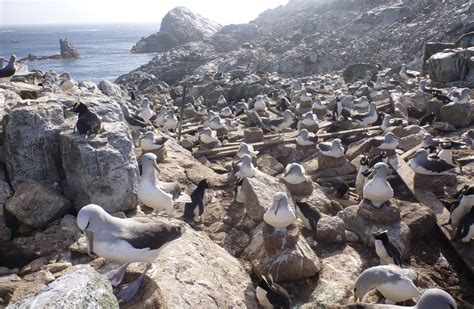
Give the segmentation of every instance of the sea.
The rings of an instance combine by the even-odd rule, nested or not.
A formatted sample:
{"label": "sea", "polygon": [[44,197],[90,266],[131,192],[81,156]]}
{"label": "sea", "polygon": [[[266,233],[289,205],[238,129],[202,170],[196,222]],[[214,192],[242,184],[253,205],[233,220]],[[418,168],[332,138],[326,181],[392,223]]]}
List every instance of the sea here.
{"label": "sea", "polygon": [[76,46],[80,53],[80,59],[74,60],[45,60],[28,62],[28,69],[53,70],[59,73],[69,72],[74,79],[79,81],[90,80],[97,82],[105,79],[113,81],[119,76],[148,63],[156,54],[133,54],[129,51],[135,43],[143,37],[159,31],[159,24],[91,24],[73,25],[66,25],[0,26],[0,56],[8,60],[13,53],[20,59],[31,54],[38,56],[47,56],[60,54],[59,39],[66,38]]}

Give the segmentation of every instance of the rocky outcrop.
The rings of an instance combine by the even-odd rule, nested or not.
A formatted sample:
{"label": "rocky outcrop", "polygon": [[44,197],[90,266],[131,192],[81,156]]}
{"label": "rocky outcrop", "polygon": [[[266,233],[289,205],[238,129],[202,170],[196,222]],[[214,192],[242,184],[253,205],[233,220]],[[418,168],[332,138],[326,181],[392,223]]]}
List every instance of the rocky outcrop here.
{"label": "rocky outcrop", "polygon": [[50,102],[52,103],[41,101],[31,105],[19,104],[14,107],[3,122],[3,131],[5,135],[4,156],[10,182],[15,190],[19,184],[27,179],[31,179],[52,187],[59,185],[63,178],[62,174],[61,159],[59,145],[59,133],[65,129],[65,122],[63,109],[60,103]]}
{"label": "rocky outcrop", "polygon": [[62,59],[76,59],[80,57],[79,51],[77,49],[72,43],[65,38],[64,40],[62,39],[59,40],[60,46],[60,54]]}
{"label": "rocky outcrop", "polygon": [[13,197],[8,200],[5,207],[12,214],[21,222],[35,228],[40,228],[45,226],[49,223],[65,215],[69,210],[71,206],[70,201],[48,188],[32,180],[26,180],[18,186]]}
{"label": "rocky outcrop", "polygon": [[430,57],[427,61],[427,71],[433,82],[446,83],[460,81],[464,81],[469,84],[474,84],[474,61],[472,60],[474,55],[474,46],[466,49],[461,48],[445,50]]}
{"label": "rocky outcrop", "polygon": [[9,308],[23,308],[42,307],[59,308],[57,307],[68,308],[80,307],[89,308],[119,308],[118,302],[113,293],[112,287],[108,279],[104,276],[95,271],[91,266],[82,266],[73,272],[58,279],[51,283],[44,289],[35,294],[9,306]]}
{"label": "rocky outcrop", "polygon": [[218,31],[221,27],[220,25],[196,13],[195,13],[184,7],[176,7],[165,15],[161,23],[161,27],[159,32],[151,35],[147,38],[143,38],[133,46],[131,52],[137,53],[165,52],[175,47],[186,43],[200,41],[210,38],[212,34]]}
{"label": "rocky outcrop", "polygon": [[[240,262],[206,236],[187,227],[185,233],[171,245],[166,247],[155,261],[148,275],[152,280],[149,284],[159,286],[164,302],[168,308],[256,308],[255,290],[251,280]],[[146,285],[143,289],[147,289]]]}

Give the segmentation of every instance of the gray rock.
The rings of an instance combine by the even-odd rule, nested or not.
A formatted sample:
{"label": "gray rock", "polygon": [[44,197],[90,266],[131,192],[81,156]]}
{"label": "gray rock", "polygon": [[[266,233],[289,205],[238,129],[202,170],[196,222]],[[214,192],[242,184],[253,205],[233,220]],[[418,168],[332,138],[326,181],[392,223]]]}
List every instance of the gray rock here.
{"label": "gray rock", "polygon": [[107,80],[102,80],[99,84],[98,88],[105,94],[110,97],[116,99],[122,99],[126,97],[126,95],[124,92],[118,85],[111,82]]}
{"label": "gray rock", "polygon": [[474,122],[474,102],[471,102],[464,104],[449,103],[441,107],[440,112],[440,117],[442,121],[447,122],[452,125],[458,128],[460,127],[464,127],[468,126]]}
{"label": "gray rock", "polygon": [[138,166],[128,129],[123,122],[107,123],[103,123],[105,132],[96,136],[91,140],[87,140],[82,136],[76,134],[66,133],[61,133],[61,153],[64,171],[68,186],[70,195],[76,209],[88,204],[93,203],[100,205],[109,212],[123,211],[135,208],[138,203],[136,192],[138,184]]}
{"label": "gray rock", "polygon": [[[266,208],[272,204],[274,194],[278,192],[286,192],[286,188],[274,178],[266,174],[258,172],[253,178],[246,178],[243,182],[241,190],[245,198],[244,203],[245,208],[250,218],[254,220],[261,221],[265,212]],[[290,198],[289,202],[294,209]]]}
{"label": "gray rock", "polygon": [[14,189],[22,182],[27,179],[32,179],[52,187],[61,182],[62,178],[62,172],[59,142],[59,133],[65,129],[65,123],[62,105],[55,103],[34,102],[35,104],[27,106],[17,106],[12,109],[4,122],[3,131],[5,135],[5,146],[4,153],[5,161],[10,182]]}
{"label": "gray rock", "polygon": [[317,228],[317,240],[327,243],[345,243],[345,228],[344,221],[340,218],[336,216],[333,217],[327,216],[322,218],[318,221]]}
{"label": "gray rock", "polygon": [[397,201],[397,205],[401,211],[402,220],[407,224],[410,230],[411,237],[413,240],[417,240],[429,235],[431,235],[436,226],[436,217],[431,208],[425,206],[421,204],[415,203],[411,203],[403,201]]}
{"label": "gray rock", "polygon": [[76,59],[80,57],[80,56],[79,52],[75,46],[65,38],[64,40],[62,39],[59,40],[60,44],[60,54],[62,59]]}
{"label": "gray rock", "polygon": [[273,278],[277,282],[289,282],[296,281],[312,277],[321,271],[321,262],[315,253],[311,248],[303,236],[300,234],[298,239],[296,245],[289,248],[285,247],[275,253],[268,253],[265,248],[262,228],[263,224],[255,228],[252,234],[253,236],[250,244],[245,250],[244,257],[251,261],[254,273],[258,276],[265,274],[271,273]]}
{"label": "gray rock", "polygon": [[10,240],[11,236],[11,230],[7,227],[6,222],[4,215],[4,208],[6,201],[12,196],[12,191],[7,181],[6,176],[6,171],[3,165],[0,165],[0,241],[5,240]]}
{"label": "gray rock", "polygon": [[473,79],[470,70],[471,65],[470,58],[474,56],[474,46],[466,49],[459,48],[452,50],[448,50],[435,54],[428,59],[426,63],[427,65],[427,71],[430,77],[433,82],[445,83],[458,81],[471,80]]}
{"label": "gray rock", "polygon": [[44,308],[48,307],[53,308],[119,308],[118,302],[113,293],[112,287],[108,279],[94,270],[93,267],[88,266],[82,266],[73,272],[62,277],[51,283],[44,289],[37,293],[7,307],[10,308],[25,308],[40,307]]}
{"label": "gray rock", "polygon": [[[459,39],[455,42],[455,46],[457,47],[466,48],[474,46],[474,31],[471,31],[471,32],[463,34],[463,35],[459,37]],[[471,11],[473,7],[474,8],[473,4],[471,2]]]}
{"label": "gray rock", "polygon": [[270,175],[275,176],[283,172],[284,170],[284,166],[269,154],[265,154],[261,156],[260,155],[257,161],[257,166],[261,171]]}
{"label": "gray rock", "polygon": [[17,188],[13,197],[8,200],[5,207],[8,211],[16,217],[19,221],[35,228],[43,227],[66,214],[69,210],[71,206],[70,201],[43,185],[33,180],[24,180]]}
{"label": "gray rock", "polygon": [[190,42],[201,41],[209,38],[222,27],[220,25],[196,13],[195,13],[184,7],[176,7],[167,13],[161,22],[160,31],[146,38],[143,38],[132,47],[132,52],[136,53],[165,52],[176,46]]}
{"label": "gray rock", "polygon": [[370,75],[372,79],[376,75],[379,70],[377,66],[370,64],[358,63],[360,64],[354,64],[347,67],[343,72],[343,76],[345,81],[351,83],[357,81],[355,80],[363,79],[367,76],[367,72],[370,72]]}
{"label": "gray rock", "polygon": [[251,44],[247,42],[253,41],[257,37],[258,33],[258,25],[251,23],[246,24],[235,24],[227,25],[213,35],[211,39],[211,43],[215,46],[216,50],[220,52],[226,52],[240,48],[244,44]]}
{"label": "gray rock", "polygon": [[455,44],[451,43],[431,42],[427,42],[424,46],[422,64],[421,76],[425,76],[427,72],[427,66],[426,61],[433,55],[437,53],[441,52],[446,49],[452,49],[456,47]]}
{"label": "gray rock", "polygon": [[382,230],[388,230],[388,234],[390,238],[400,250],[400,251],[405,258],[409,256],[410,246],[410,230],[404,222],[400,220],[396,222],[388,224],[384,224],[367,221],[358,215],[358,210],[359,206],[350,206],[341,211],[336,215],[344,221],[346,229],[352,231],[357,234],[363,243],[367,246],[374,247],[374,241],[373,234]]}

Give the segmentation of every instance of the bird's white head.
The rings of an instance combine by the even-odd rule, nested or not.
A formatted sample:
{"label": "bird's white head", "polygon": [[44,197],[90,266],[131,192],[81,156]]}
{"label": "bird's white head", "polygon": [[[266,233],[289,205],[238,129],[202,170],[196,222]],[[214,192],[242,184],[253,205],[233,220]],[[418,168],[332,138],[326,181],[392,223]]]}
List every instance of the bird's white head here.
{"label": "bird's white head", "polygon": [[159,168],[156,162],[157,158],[157,157],[155,154],[151,153],[145,153],[142,157],[142,163],[144,171],[147,170],[152,170],[153,168],[159,171]]}
{"label": "bird's white head", "polygon": [[77,224],[79,228],[83,231],[95,231],[100,228],[102,220],[108,215],[104,209],[98,205],[93,204],[89,204],[81,208],[78,214],[77,219]]}

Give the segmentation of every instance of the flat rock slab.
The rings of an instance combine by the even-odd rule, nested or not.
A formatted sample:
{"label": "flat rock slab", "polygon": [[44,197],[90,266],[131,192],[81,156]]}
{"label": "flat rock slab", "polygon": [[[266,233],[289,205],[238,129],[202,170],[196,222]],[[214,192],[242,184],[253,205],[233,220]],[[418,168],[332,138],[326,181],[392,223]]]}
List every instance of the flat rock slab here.
{"label": "flat rock slab", "polygon": [[373,207],[370,201],[364,199],[359,205],[357,212],[360,217],[369,222],[384,224],[388,224],[397,222],[401,220],[400,213],[397,207],[393,207],[391,203],[384,203],[381,208]]}
{"label": "flat rock slab", "polygon": [[274,234],[274,228],[266,223],[264,221],[262,229],[263,235],[263,240],[265,249],[268,254],[276,254],[283,249],[294,248],[299,239],[300,231],[298,225],[292,224],[287,227],[287,235],[283,237]]}

